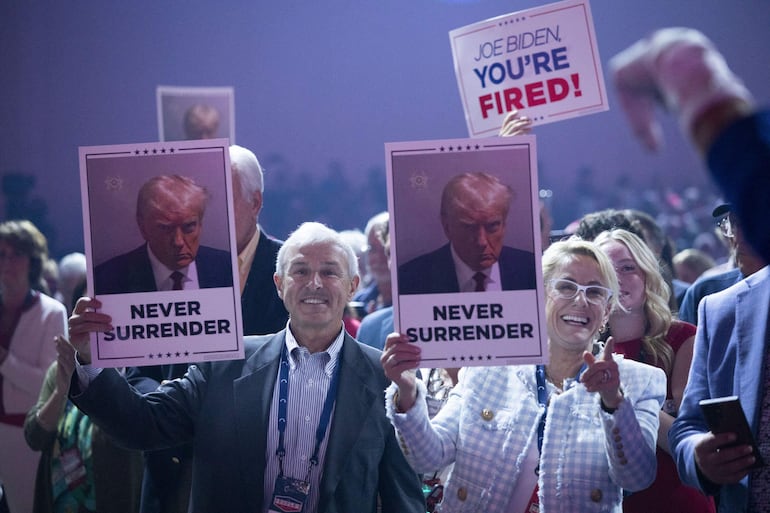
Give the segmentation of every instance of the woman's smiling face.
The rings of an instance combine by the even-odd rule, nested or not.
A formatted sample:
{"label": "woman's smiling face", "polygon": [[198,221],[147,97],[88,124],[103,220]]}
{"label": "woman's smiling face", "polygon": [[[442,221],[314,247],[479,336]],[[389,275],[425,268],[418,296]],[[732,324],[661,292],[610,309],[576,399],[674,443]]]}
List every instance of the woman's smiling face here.
{"label": "woman's smiling face", "polygon": [[645,274],[626,245],[619,241],[610,239],[600,245],[601,249],[610,259],[615,269],[619,284],[620,292],[618,299],[623,307],[629,311],[638,311],[644,306],[646,299],[646,285]]}
{"label": "woman's smiling face", "polygon": [[[606,320],[608,315],[609,307],[606,302],[602,303],[589,302],[583,291],[579,291],[573,299],[565,299],[554,293],[552,289],[547,289],[546,300],[546,316],[549,341],[552,346],[555,344],[572,351],[581,351],[589,349],[599,330]],[[578,254],[561,266],[550,276],[550,280],[561,279],[570,280],[580,285],[595,285],[607,287],[602,278],[602,274],[597,263],[593,258]]]}

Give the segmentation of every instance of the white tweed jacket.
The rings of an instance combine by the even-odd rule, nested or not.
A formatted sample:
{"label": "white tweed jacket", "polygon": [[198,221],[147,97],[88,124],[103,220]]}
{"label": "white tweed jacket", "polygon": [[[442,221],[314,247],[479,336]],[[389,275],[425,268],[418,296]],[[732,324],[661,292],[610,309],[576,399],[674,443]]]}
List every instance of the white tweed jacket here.
{"label": "white tweed jacket", "polygon": [[[509,501],[522,464],[542,412],[537,400],[535,365],[509,367],[467,368],[445,406],[431,422],[427,416],[424,385],[418,381],[418,401],[406,414],[396,414],[393,399],[396,389],[393,384],[386,391],[386,411],[399,435],[402,451],[417,472],[427,472],[454,462],[454,468],[447,481],[440,510],[446,513],[465,512],[504,513]],[[540,460],[539,485],[541,513],[622,512],[622,490],[636,491],[649,487],[656,475],[655,447],[659,422],[658,415],[666,395],[666,378],[662,370],[614,355],[619,367],[625,400],[612,415],[601,410],[599,394],[587,393],[584,386],[571,380],[562,394],[551,396]]]}

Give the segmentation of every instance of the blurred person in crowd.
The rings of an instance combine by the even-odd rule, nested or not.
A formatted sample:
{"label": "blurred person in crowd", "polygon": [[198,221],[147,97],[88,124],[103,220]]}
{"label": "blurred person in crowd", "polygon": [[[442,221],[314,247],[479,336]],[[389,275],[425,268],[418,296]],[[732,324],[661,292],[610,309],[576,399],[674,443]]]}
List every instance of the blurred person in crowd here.
{"label": "blurred person in crowd", "polygon": [[615,351],[629,358],[664,369],[667,379],[667,399],[659,413],[660,421],[657,443],[657,475],[654,483],[649,488],[634,493],[623,499],[623,511],[627,513],[636,512],[706,513],[715,511],[714,502],[698,490],[681,483],[669,449],[668,431],[678,411],[686,383],[692,357],[696,326],[674,319],[668,305],[669,289],[660,271],[658,260],[641,238],[626,230],[615,229],[599,234],[594,241],[611,260],[618,277],[620,308],[615,309],[610,315],[605,336],[612,337],[615,343]]}
{"label": "blurred person in crowd", "polygon": [[660,226],[651,215],[639,210],[627,209],[623,211],[628,214],[641,228],[644,235],[643,239],[651,249],[658,260],[661,272],[671,288],[672,292],[669,302],[669,306],[673,312],[678,311],[679,305],[686,291],[688,284],[678,279],[674,275],[674,270],[673,257],[675,253],[675,249],[671,240],[664,232]]}
{"label": "blurred person in crowd", "polygon": [[386,410],[399,436],[405,456],[417,471],[428,472],[454,462],[439,511],[484,511],[489,513],[538,510],[575,513],[601,510],[621,513],[623,490],[638,491],[650,485],[655,477],[655,450],[660,410],[665,397],[665,376],[662,370],[614,355],[612,340],[594,353],[598,332],[618,303],[618,281],[611,262],[594,243],[580,240],[555,241],[543,254],[549,364],[466,368],[460,372],[459,383],[449,395],[448,401],[433,419],[429,419],[425,385],[414,376],[420,361],[420,345],[408,342],[407,336],[395,333],[388,337],[381,360],[386,374],[393,382],[386,392]]}
{"label": "blurred person in crowd", "polygon": [[725,289],[729,287],[760,270],[766,263],[749,245],[744,237],[742,227],[736,216],[732,211],[730,204],[721,204],[714,209],[712,213],[723,237],[728,240],[731,247],[731,259],[735,267],[727,271],[717,274],[705,276],[695,281],[688,289],[683,299],[679,312],[680,319],[698,325],[698,305],[705,296]]}
{"label": "blurred person in crowd", "polygon": [[[767,229],[770,207],[766,200],[770,188],[770,112],[756,110],[752,96],[709,39],[697,30],[678,27],[658,30],[613,58],[611,65],[623,106],[636,133],[650,149],[657,149],[661,143],[660,129],[653,112],[656,102],[662,102],[678,115],[683,129],[707,158],[710,171],[722,189],[740,223],[744,237],[764,261],[770,260],[770,233]],[[751,471],[756,458],[749,445],[734,445],[735,433],[712,434],[704,423],[699,400],[737,394],[759,444],[760,455],[767,457],[770,441],[770,399],[768,383],[767,329],[770,298],[770,275],[766,266],[728,289],[704,297],[698,307],[699,324],[691,373],[680,411],[669,435],[680,475],[685,482],[719,496],[719,511],[767,511],[770,507],[768,468]]]}
{"label": "blurred person in crowd", "polygon": [[[363,276],[367,275],[366,258],[366,252],[368,248],[367,239],[363,232],[357,229],[346,230],[340,231],[340,235],[353,249],[357,257],[361,274]],[[353,300],[349,304],[345,312],[344,321],[346,329],[354,338],[358,338],[357,336],[361,321],[367,314],[364,302],[355,300],[355,295]],[[365,287],[363,278],[356,292],[357,295]]]}
{"label": "blurred person in crowd", "polygon": [[47,369],[56,358],[54,337],[66,333],[66,308],[58,301],[41,292],[44,288],[42,277],[43,266],[48,257],[46,237],[28,220],[14,220],[0,223],[0,455],[0,480],[4,487],[11,513],[27,513],[32,511],[34,478],[39,455],[27,447],[22,428],[27,411],[35,404]]}
{"label": "blurred person in crowd", "polygon": [[43,265],[43,281],[46,287],[40,291],[51,297],[61,302],[62,302],[62,297],[58,289],[59,273],[57,261],[51,258],[47,258]]}
{"label": "blurred person in crowd", "polygon": [[673,261],[675,274],[677,278],[686,283],[692,284],[706,271],[714,267],[716,264],[712,257],[703,251],[693,248],[687,248],[674,255]]}
{"label": "blurred person in crowd", "polygon": [[86,280],[87,274],[87,264],[85,255],[79,252],[75,252],[66,255],[59,260],[59,274],[58,289],[61,294],[61,300],[70,313],[78,297],[74,297],[74,292],[77,287]]}
{"label": "blurred person in crowd", "polygon": [[[433,417],[448,399],[449,393],[458,380],[459,368],[446,369],[434,368],[432,369],[422,369],[422,377],[426,382],[429,416]],[[387,337],[394,329],[393,317],[394,313],[393,306],[388,306],[367,315],[361,322],[357,338],[359,342],[381,350]],[[450,466],[423,474],[423,489],[426,494],[428,512],[432,512],[443,493],[443,486]],[[379,234],[388,262],[389,267],[391,263],[389,223],[386,221]]]}
{"label": "blurred person in crowd", "polygon": [[545,251],[551,242],[551,233],[553,226],[553,220],[549,209],[545,201],[540,200],[539,217],[540,217],[541,245],[542,251]]}
{"label": "blurred person in crowd", "polygon": [[142,467],[141,452],[120,448],[96,428],[88,418],[68,400],[68,391],[71,377],[75,367],[74,350],[63,337],[57,337],[56,342],[66,356],[60,356],[48,369],[37,403],[27,414],[24,425],[25,438],[30,448],[42,453],[38,464],[33,513],[85,512],[138,513],[139,507]]}
{"label": "blurred person in crowd", "polygon": [[[385,339],[394,330],[393,314],[394,316],[393,306],[389,305],[371,313],[362,319],[356,338],[360,342],[380,350],[382,350]],[[379,241],[386,257],[386,262],[389,269],[391,263],[390,242],[390,224],[387,218],[378,231]]]}
{"label": "blurred person in crowd", "polygon": [[661,273],[671,292],[669,299],[669,305],[672,311],[676,311],[674,291],[681,289],[673,283],[672,268],[667,268],[659,252],[664,246],[665,236],[649,215],[627,209],[623,210],[611,209],[606,209],[585,215],[578,221],[573,234],[585,240],[593,240],[602,232],[618,228],[626,230],[641,238],[655,254],[661,269]]}
{"label": "blurred person in crowd", "polygon": [[366,253],[368,249],[368,244],[366,235],[360,229],[350,229],[339,231],[340,235],[353,249],[357,257],[362,278],[358,291],[371,283],[372,279],[371,275],[369,275],[366,265]]}
{"label": "blurred person in crowd", "polygon": [[369,219],[364,232],[367,243],[365,258],[368,272],[371,276],[370,283],[354,295],[353,302],[360,303],[364,306],[364,316],[372,312],[391,305],[392,299],[391,277],[384,249],[381,242],[381,232],[384,226],[389,220],[389,212],[382,212]]}
{"label": "blurred person in crowd", "polygon": [[766,172],[770,164],[770,112],[756,108],[754,99],[739,77],[733,73],[713,43],[699,31],[684,27],[660,28],[612,58],[610,67],[622,106],[636,136],[651,150],[657,150],[662,144],[662,133],[654,111],[657,104],[678,115],[681,127],[706,159],[709,169],[743,226],[746,239],[766,262],[770,258],[770,232],[765,223],[770,216],[770,205],[766,200],[770,191],[770,174]]}

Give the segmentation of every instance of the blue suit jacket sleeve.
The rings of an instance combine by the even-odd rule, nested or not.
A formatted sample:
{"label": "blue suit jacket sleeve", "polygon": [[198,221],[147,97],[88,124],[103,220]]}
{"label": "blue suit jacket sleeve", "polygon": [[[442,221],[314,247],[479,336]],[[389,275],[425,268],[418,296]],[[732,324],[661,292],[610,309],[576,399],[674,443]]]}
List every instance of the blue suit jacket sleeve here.
{"label": "blue suit jacket sleeve", "polygon": [[761,379],[767,333],[768,307],[770,303],[770,270],[766,267],[727,289],[703,298],[698,308],[699,320],[690,372],[679,413],[669,433],[669,440],[680,477],[684,483],[710,493],[720,492],[720,507],[725,511],[742,511],[747,501],[747,477],[737,484],[719,487],[709,482],[699,473],[695,460],[695,446],[701,434],[709,432],[698,403],[703,399],[737,395],[756,436],[763,388]]}

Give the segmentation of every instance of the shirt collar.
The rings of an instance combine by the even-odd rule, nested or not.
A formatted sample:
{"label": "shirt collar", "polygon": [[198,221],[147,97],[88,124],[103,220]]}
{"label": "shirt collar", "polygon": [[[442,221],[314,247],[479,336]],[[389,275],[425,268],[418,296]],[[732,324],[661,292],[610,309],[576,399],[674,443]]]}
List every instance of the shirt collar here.
{"label": "shirt collar", "polygon": [[[336,367],[342,350],[345,331],[341,323],[340,331],[335,339],[327,349],[321,352],[326,354],[329,358],[325,366],[324,370],[327,376],[331,377]],[[289,320],[287,324],[285,341],[288,353],[292,356],[289,359],[290,370],[294,370],[297,364],[298,351],[306,351],[308,350],[300,346],[290,329],[291,321]]]}
{"label": "shirt collar", "polygon": [[[149,244],[146,244],[147,251],[155,280],[156,287],[160,290],[164,282],[169,280],[170,274],[175,271],[168,268],[155,256],[150,247]],[[184,276],[186,281],[194,281],[197,289],[197,269],[195,261],[194,259],[188,266],[178,269]]]}
{"label": "shirt collar", "polygon": [[[469,292],[474,290],[475,284],[473,277],[476,272],[469,267],[460,257],[450,243],[451,252],[459,287],[461,292]],[[500,283],[500,278],[499,261],[496,261],[492,266],[481,271],[487,278],[487,290],[501,290]]]}

